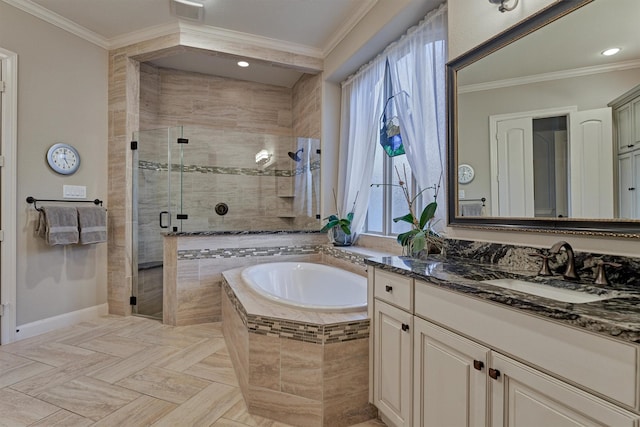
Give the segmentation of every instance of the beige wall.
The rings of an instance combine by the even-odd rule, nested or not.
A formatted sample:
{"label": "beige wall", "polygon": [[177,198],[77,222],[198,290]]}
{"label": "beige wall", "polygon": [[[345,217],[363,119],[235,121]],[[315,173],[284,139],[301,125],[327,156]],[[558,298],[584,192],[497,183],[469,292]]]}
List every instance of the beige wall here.
{"label": "beige wall", "polygon": [[[24,202],[29,195],[39,198],[62,198],[62,185],[83,185],[87,187],[87,197],[106,199],[107,175],[107,54],[105,50],[0,1],[0,47],[18,53],[18,130],[17,153],[17,326],[105,303],[107,290],[107,244],[83,246],[50,247],[33,235],[34,222],[37,216],[33,206]],[[76,174],[66,177],[52,172],[45,163],[46,150],[55,142],[66,142],[76,147],[80,152],[81,166]]]}

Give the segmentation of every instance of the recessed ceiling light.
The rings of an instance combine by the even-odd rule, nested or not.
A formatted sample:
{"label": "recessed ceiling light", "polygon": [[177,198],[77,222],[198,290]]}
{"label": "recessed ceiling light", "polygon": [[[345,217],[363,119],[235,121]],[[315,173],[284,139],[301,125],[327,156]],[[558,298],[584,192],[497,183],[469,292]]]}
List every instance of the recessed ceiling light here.
{"label": "recessed ceiling light", "polygon": [[237,62],[237,65],[241,67],[248,67],[249,65],[249,63],[245,61],[241,61]]}
{"label": "recessed ceiling light", "polygon": [[619,48],[609,48],[611,49],[604,50],[601,54],[605,56],[611,56],[616,54],[620,52],[621,49]]}

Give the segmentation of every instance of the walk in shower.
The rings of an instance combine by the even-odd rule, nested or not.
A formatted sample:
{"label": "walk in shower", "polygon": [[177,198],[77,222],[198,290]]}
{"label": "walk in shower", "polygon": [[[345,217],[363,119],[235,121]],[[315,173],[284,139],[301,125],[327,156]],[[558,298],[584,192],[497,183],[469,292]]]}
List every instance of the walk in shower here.
{"label": "walk in shower", "polygon": [[320,180],[320,141],[316,139],[215,129],[193,125],[139,131],[133,137],[133,210],[133,279],[134,313],[155,318],[162,318],[162,283],[163,235],[169,232],[194,233],[199,232],[305,230],[316,230],[320,228],[319,208]]}

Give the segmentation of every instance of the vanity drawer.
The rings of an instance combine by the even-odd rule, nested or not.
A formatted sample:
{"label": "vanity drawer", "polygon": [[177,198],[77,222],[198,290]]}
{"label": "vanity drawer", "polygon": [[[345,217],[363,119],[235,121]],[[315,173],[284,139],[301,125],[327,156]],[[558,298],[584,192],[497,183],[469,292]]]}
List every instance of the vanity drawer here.
{"label": "vanity drawer", "polygon": [[415,314],[457,332],[483,344],[571,383],[582,387],[634,409],[638,409],[638,375],[637,370],[638,350],[636,346],[554,322],[532,315],[436,287],[425,282],[416,280],[415,287]]}
{"label": "vanity drawer", "polygon": [[374,279],[374,297],[410,312],[412,312],[413,279],[408,277],[383,271],[376,268]]}

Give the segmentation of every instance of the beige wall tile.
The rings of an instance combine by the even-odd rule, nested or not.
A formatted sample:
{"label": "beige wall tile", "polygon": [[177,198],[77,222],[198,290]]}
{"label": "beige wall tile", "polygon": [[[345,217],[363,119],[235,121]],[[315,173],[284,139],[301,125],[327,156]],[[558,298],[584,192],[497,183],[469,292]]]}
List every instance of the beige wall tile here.
{"label": "beige wall tile", "polygon": [[296,426],[313,427],[322,425],[322,403],[318,401],[308,399],[255,386],[250,386],[247,402],[250,413],[279,421]]}
{"label": "beige wall tile", "polygon": [[320,344],[316,344],[286,339],[281,339],[281,391],[319,401],[323,399],[323,377],[322,373],[323,369],[323,346]]}
{"label": "beige wall tile", "polygon": [[368,390],[368,370],[369,339],[360,339],[340,343],[328,344],[324,346],[324,397],[326,400],[338,398]]}
{"label": "beige wall tile", "polygon": [[368,391],[363,391],[358,393],[332,399],[325,400],[323,418],[323,426],[328,427],[342,427],[351,426],[371,419],[377,417],[377,411],[375,407],[368,402]]}
{"label": "beige wall tile", "polygon": [[280,391],[281,387],[280,382],[281,368],[280,339],[276,337],[271,337],[249,333],[249,340],[248,354],[249,364],[248,377],[250,386],[256,386]]}

